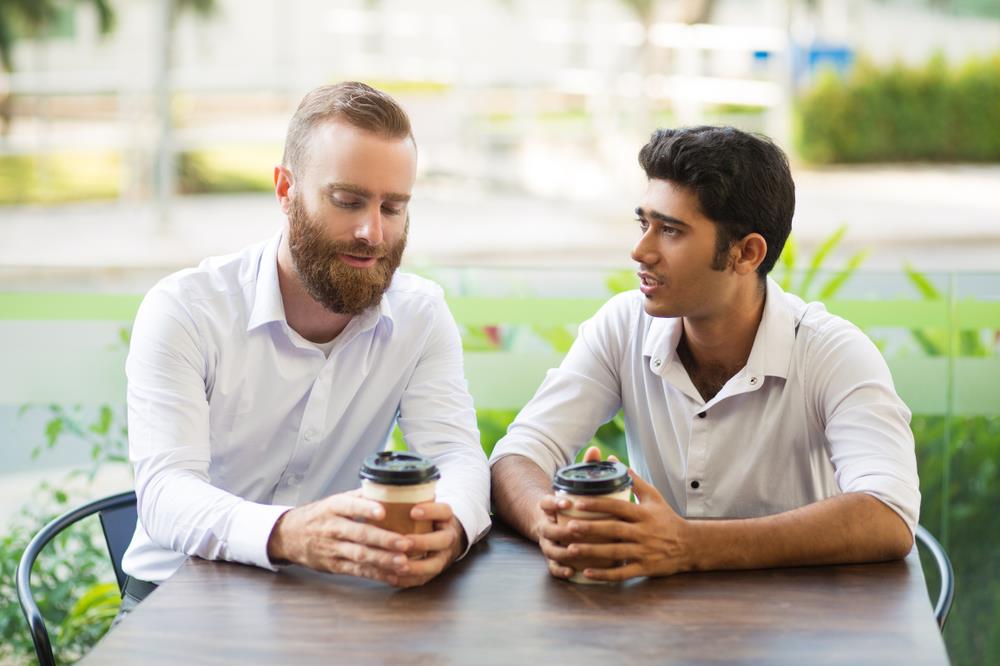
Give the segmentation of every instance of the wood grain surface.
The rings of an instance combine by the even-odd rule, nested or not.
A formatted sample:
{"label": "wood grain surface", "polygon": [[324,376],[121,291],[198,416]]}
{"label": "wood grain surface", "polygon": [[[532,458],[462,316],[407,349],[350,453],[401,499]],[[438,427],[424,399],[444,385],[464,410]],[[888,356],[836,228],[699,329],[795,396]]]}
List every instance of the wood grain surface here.
{"label": "wood grain surface", "polygon": [[497,524],[488,538],[475,546],[466,558],[424,587],[404,591],[366,580],[322,574],[294,567],[275,573],[241,565],[191,559],[89,653],[85,664],[423,664],[586,665],[717,663],[791,664],[948,664],[946,652],[935,623],[916,552],[901,562],[847,566],[688,574],[661,579],[644,579],[617,586],[582,586],[550,578],[538,548]]}

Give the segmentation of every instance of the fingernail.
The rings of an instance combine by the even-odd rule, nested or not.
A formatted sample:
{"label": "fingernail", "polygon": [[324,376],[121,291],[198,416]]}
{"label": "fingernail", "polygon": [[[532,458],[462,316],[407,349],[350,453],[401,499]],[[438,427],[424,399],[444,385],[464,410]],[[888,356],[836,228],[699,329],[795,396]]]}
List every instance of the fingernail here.
{"label": "fingernail", "polygon": [[411,514],[413,518],[419,519],[423,518],[425,514],[424,510],[420,509],[414,509]]}
{"label": "fingernail", "polygon": [[396,565],[401,565],[406,563],[407,559],[405,555],[399,555],[393,558],[393,563]]}
{"label": "fingernail", "polygon": [[565,509],[570,508],[571,504],[572,503],[568,500],[563,499],[557,502],[557,506],[562,509]]}
{"label": "fingernail", "polygon": [[370,512],[370,517],[378,519],[380,517],[379,513],[381,512],[377,509],[372,509]]}
{"label": "fingernail", "polygon": [[407,550],[410,546],[410,542],[406,540],[399,540],[395,543],[395,547],[400,550]]}

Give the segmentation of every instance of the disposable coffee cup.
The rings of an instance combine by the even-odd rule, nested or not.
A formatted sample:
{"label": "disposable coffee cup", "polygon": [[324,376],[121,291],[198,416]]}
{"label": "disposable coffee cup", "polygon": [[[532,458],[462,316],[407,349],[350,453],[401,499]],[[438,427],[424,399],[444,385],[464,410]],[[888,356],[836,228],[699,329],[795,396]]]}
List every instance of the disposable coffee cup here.
{"label": "disposable coffee cup", "polygon": [[[566,498],[572,501],[598,497],[615,499],[628,502],[631,496],[632,480],[625,465],[619,462],[609,461],[579,463],[564,467],[556,472],[553,479],[553,488],[557,496]],[[598,512],[582,511],[572,506],[568,509],[557,512],[557,521],[561,526],[572,520],[599,520],[616,519],[612,515]],[[580,561],[581,570],[575,572],[569,580],[577,583],[592,584],[604,582],[587,578],[583,575],[582,568],[611,568],[621,565],[618,561],[596,558]],[[608,540],[598,537],[578,537],[575,542],[584,543],[606,543]]]}
{"label": "disposable coffee cup", "polygon": [[411,509],[418,503],[434,501],[436,484],[440,476],[439,470],[431,460],[414,452],[384,451],[367,457],[364,461],[359,474],[364,497],[381,503],[385,510],[385,519],[378,521],[369,519],[367,523],[401,534],[419,534],[431,532],[434,527],[431,520],[414,520],[410,515]]}

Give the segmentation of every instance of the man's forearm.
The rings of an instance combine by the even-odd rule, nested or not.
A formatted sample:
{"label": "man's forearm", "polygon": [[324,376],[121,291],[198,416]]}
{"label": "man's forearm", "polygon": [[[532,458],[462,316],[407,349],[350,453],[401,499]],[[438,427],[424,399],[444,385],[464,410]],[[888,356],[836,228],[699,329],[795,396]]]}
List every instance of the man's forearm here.
{"label": "man's forearm", "polygon": [[539,506],[539,502],[543,496],[551,493],[551,481],[539,466],[524,456],[516,455],[509,455],[496,462],[492,468],[492,497],[494,510],[499,517],[526,537],[537,542],[536,526],[545,517]]}
{"label": "man's forearm", "polygon": [[751,569],[790,566],[880,561],[904,558],[912,548],[912,536],[904,521],[890,508],[874,497],[861,493],[849,493],[776,515],[742,520],[689,520],[687,525],[691,559],[684,568],[690,570]]}

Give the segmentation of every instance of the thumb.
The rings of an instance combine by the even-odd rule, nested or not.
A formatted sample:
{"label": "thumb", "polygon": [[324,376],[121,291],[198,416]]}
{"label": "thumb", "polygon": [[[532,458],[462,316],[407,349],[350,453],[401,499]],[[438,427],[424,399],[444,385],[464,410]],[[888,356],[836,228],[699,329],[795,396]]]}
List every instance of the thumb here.
{"label": "thumb", "polygon": [[595,446],[590,446],[586,451],[583,458],[584,462],[598,462],[602,460],[601,452],[599,448]]}
{"label": "thumb", "polygon": [[633,469],[629,468],[629,474],[632,478],[633,482],[633,490],[640,504],[653,503],[665,503],[665,501],[657,489],[651,484],[642,479]]}

